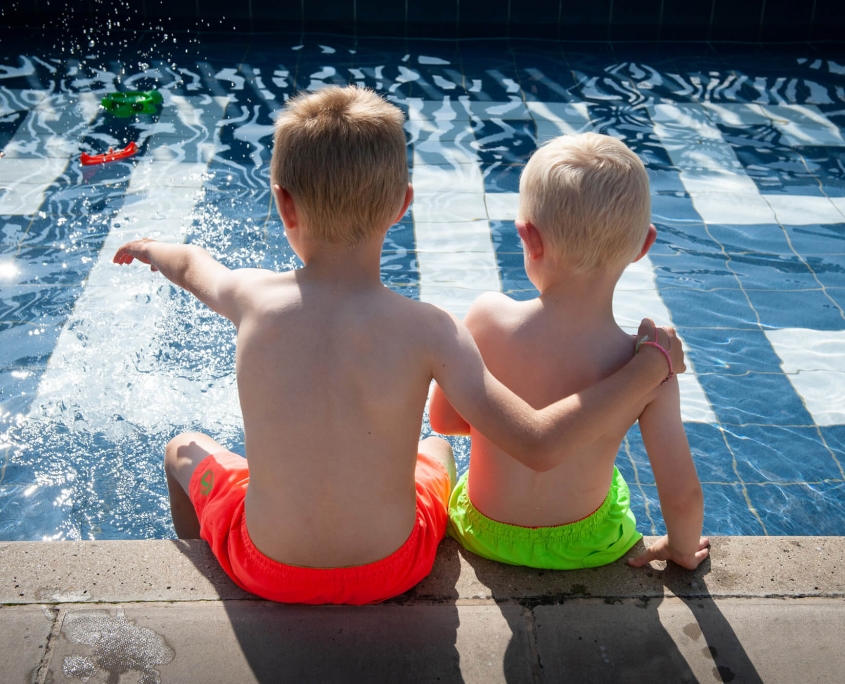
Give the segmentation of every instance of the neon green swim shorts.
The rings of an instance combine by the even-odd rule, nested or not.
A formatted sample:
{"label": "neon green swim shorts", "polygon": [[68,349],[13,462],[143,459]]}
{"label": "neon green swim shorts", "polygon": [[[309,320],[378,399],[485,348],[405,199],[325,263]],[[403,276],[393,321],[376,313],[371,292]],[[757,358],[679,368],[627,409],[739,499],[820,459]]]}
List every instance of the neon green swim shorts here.
{"label": "neon green swim shorts", "polygon": [[487,517],[474,507],[467,492],[467,472],[460,478],[452,493],[450,501],[448,534],[457,540],[467,549],[480,556],[500,562],[537,568],[565,570],[605,565],[622,557],[642,536],[636,529],[636,520],[630,509],[630,494],[628,486],[615,466],[609,493],[602,504],[593,514],[579,521],[550,527],[529,528],[498,522]]}

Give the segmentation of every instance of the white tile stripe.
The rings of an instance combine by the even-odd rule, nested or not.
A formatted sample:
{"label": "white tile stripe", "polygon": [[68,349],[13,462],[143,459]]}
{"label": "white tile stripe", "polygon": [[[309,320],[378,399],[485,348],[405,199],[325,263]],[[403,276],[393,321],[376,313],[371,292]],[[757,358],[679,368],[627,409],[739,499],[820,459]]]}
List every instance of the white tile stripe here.
{"label": "white tile stripe", "polygon": [[156,341],[162,326],[167,324],[172,287],[160,275],[137,263],[125,268],[110,263],[116,249],[126,241],[144,234],[164,241],[183,242],[185,225],[202,193],[202,177],[212,156],[226,102],[225,98],[189,98],[169,96],[162,119],[173,118],[186,141],[175,147],[181,160],[174,161],[173,135],[151,137],[146,156],[131,174],[124,206],[117,216],[71,315],[61,332],[29,412],[35,417],[49,415],[58,403],[74,408],[92,425],[115,427],[114,416],[120,415],[125,423],[155,433],[168,430],[171,425],[205,424],[218,430],[241,425],[234,375],[205,382],[174,377],[154,361],[159,346]]}
{"label": "white tile stripe", "polygon": [[845,331],[820,331],[809,329],[788,328],[779,330],[765,331],[766,337],[781,360],[781,367],[798,395],[802,397],[817,426],[845,425]]}
{"label": "white tile stripe", "polygon": [[746,174],[731,145],[724,141],[720,131],[712,122],[711,117],[728,125],[735,125],[770,122],[783,131],[792,144],[844,144],[837,129],[817,108],[806,106],[723,105],[688,103],[650,105],[649,110],[656,134],[663,144],[673,164],[681,170],[680,178],[696,209],[705,223],[740,225],[781,223],[787,225],[834,224],[845,223],[845,215],[838,209],[839,205],[826,197],[768,194],[762,195],[753,180]]}
{"label": "white tile stripe", "polygon": [[[30,109],[3,151],[5,155],[0,166],[0,215],[30,215],[38,211],[45,200],[45,193],[52,183],[64,173],[70,159],[79,152],[79,142],[98,113],[99,101],[93,93],[81,93],[72,97],[64,95],[42,98]],[[10,96],[19,101],[23,101],[22,91],[9,91]]]}
{"label": "white tile stripe", "polygon": [[[477,157],[468,146],[454,140],[440,140],[435,129],[428,139],[415,144],[412,174],[415,196],[412,207],[420,283],[420,300],[435,304],[460,317],[464,316],[472,303],[482,291],[501,291],[500,276],[485,203],[483,179]],[[443,102],[416,100],[409,102],[409,120],[420,125],[415,131],[425,132],[431,119],[436,130],[442,123],[467,120],[476,114],[469,102],[453,102],[447,97]],[[494,108],[512,109],[518,107],[518,103],[484,103]]]}

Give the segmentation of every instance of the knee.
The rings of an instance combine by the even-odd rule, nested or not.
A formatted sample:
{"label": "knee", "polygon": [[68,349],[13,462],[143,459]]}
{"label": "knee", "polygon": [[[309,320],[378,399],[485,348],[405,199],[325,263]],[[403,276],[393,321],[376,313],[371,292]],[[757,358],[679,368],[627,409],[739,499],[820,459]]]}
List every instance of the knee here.
{"label": "knee", "polygon": [[179,450],[187,446],[196,440],[198,433],[189,432],[180,434],[171,439],[167,444],[165,448],[164,463],[165,471],[170,474],[173,474],[178,464]]}

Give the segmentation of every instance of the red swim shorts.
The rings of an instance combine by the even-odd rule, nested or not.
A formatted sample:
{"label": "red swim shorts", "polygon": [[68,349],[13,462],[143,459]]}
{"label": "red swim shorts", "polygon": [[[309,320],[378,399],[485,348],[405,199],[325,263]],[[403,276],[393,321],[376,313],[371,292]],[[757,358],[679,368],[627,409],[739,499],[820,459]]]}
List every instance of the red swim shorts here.
{"label": "red swim shorts", "polygon": [[431,572],[438,544],[445,536],[450,488],[449,474],[438,460],[418,454],[415,473],[417,505],[416,523],[409,537],[401,547],[386,558],[364,565],[339,568],[311,568],[287,565],[269,558],[253,545],[246,528],[244,502],[249,479],[247,459],[230,452],[221,452],[207,457],[199,464],[190,481],[189,494],[200,522],[200,534],[209,544],[223,569],[238,586],[265,599],[287,603],[360,605],[379,602],[407,591]]}

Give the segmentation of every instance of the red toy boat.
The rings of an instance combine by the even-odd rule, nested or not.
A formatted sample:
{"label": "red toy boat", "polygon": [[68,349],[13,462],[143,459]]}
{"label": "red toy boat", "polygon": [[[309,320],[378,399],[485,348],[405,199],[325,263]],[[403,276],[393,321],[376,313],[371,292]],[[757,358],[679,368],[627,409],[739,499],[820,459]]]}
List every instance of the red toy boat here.
{"label": "red toy boat", "polygon": [[83,152],[80,157],[80,161],[82,165],[96,165],[123,159],[133,156],[139,151],[135,141],[131,141],[124,149],[115,151],[113,148],[109,148],[108,152],[104,154],[94,155],[89,155]]}

